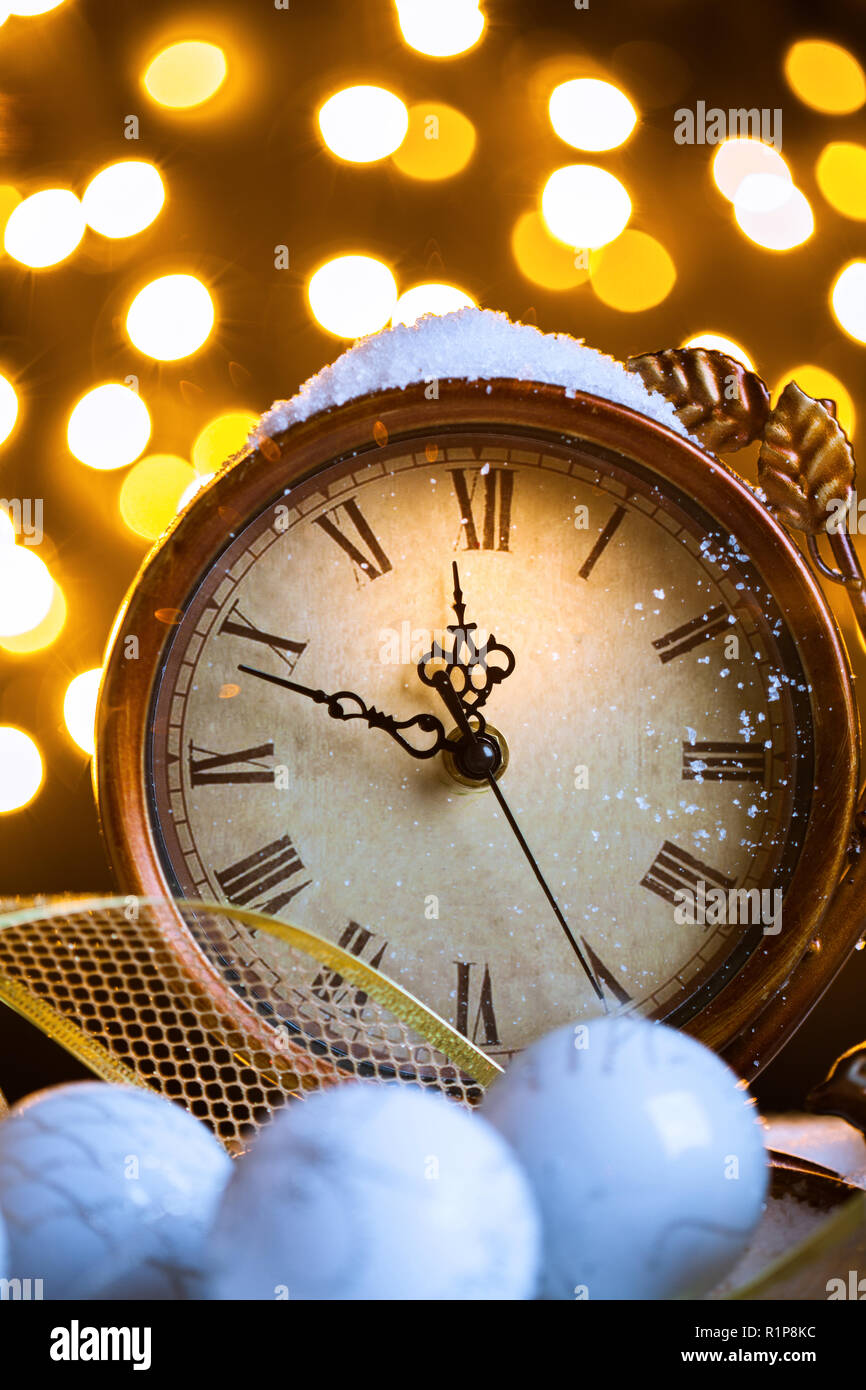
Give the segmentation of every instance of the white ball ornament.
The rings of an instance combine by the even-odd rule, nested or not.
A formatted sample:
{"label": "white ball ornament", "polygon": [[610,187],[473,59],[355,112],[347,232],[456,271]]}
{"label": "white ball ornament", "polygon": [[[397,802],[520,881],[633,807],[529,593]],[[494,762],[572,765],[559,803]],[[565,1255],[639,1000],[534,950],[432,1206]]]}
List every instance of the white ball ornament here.
{"label": "white ball ornament", "polygon": [[198,1266],[204,1240],[231,1169],[231,1160],[206,1126],[177,1105],[152,1092],[93,1081],[68,1084],[42,1091],[15,1105],[0,1126],[0,1207],[9,1238],[9,1277],[42,1279],[45,1299],[127,1297],[162,1299],[184,1296],[186,1275]]}
{"label": "white ball ornament", "polygon": [[534,1188],[544,1224],[540,1296],[553,1299],[659,1299],[700,1295],[713,1287],[738,1260],[761,1218],[768,1182],[767,1158],[756,1108],[732,1071],[713,1053],[684,1033],[634,1017],[613,1017],[556,1030],[523,1052],[485,1096],[481,1112],[512,1144]]}
{"label": "white ball ornament", "polygon": [[525,1299],[534,1294],[540,1245],[539,1221],[532,1196],[508,1145],[479,1114],[466,1111],[444,1097],[401,1085],[349,1082],[282,1110],[236,1166],[212,1232],[205,1296],[226,1299],[356,1300]]}

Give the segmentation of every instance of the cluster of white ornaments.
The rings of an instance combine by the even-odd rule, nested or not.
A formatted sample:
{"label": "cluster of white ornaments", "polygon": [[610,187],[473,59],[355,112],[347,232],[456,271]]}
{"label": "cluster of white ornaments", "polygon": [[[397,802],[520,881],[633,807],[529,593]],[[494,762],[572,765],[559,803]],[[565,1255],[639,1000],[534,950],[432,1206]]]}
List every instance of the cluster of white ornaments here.
{"label": "cluster of white ornaments", "polygon": [[93,1082],[63,1086],[29,1097],[0,1122],[0,1277],[41,1280],[45,1298],[392,1299],[664,1298],[701,1295],[732,1269],[760,1221],[767,1187],[767,1161],[755,1107],[736,1078],[714,1054],[681,1033],[639,1020],[621,1017],[561,1028],[526,1050],[473,1113],[411,1085],[352,1082],[287,1107],[233,1165],[204,1124],[156,1094]]}

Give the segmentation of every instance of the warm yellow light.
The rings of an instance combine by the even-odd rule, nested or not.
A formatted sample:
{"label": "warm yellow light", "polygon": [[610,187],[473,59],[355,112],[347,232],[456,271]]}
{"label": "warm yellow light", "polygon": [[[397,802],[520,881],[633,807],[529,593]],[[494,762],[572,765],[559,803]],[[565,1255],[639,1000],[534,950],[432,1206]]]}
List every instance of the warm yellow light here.
{"label": "warm yellow light", "polygon": [[747,176],[754,174],[767,174],[790,180],[790,173],[784,158],[771,147],[758,140],[746,137],[734,137],[719,145],[712,164],[713,177],[721,193],[732,203],[735,199],[740,185]]}
{"label": "warm yellow light", "polygon": [[561,84],[554,89],[549,100],[549,116],[554,129],[561,139],[581,150],[599,151],[612,149],[622,144],[632,132],[637,118],[636,111],[624,93],[611,83],[593,78],[577,78]]}
{"label": "warm yellow light", "polygon": [[367,256],[350,255],[336,258],[328,262],[313,275],[308,285],[308,298],[313,313],[318,322],[335,336],[354,339],[379,330],[389,321],[397,301],[397,286],[393,274],[383,262]]}
{"label": "warm yellow light", "polygon": [[204,474],[196,474],[178,499],[176,510],[180,514],[202,488],[217,475],[214,473],[206,473]]}
{"label": "warm yellow light", "polygon": [[95,725],[98,690],[102,672],[102,668],[95,668],[80,674],[69,683],[64,698],[63,712],[67,730],[74,741],[85,753],[92,755],[95,750]]}
{"label": "warm yellow light", "polygon": [[64,0],[14,0],[13,4],[5,6],[12,15],[23,17],[37,16],[55,9],[61,4]]}
{"label": "warm yellow light", "polygon": [[825,113],[841,114],[853,112],[861,107],[866,99],[866,78],[859,62],[848,50],[834,43],[821,40],[805,40],[793,44],[786,56],[784,66],[787,81],[797,96],[806,104]]}
{"label": "warm yellow light", "polygon": [[0,232],[5,232],[5,227],[11,214],[22,200],[22,196],[18,189],[9,184],[0,184]]}
{"label": "warm yellow light", "polygon": [[126,326],[131,341],[141,352],[160,360],[175,360],[189,356],[200,348],[209,336],[214,324],[215,316],[213,301],[206,287],[195,276],[180,274],[163,277],[152,282],[139,292],[128,311]]}
{"label": "warm yellow light", "polygon": [[166,528],[176,514],[180,497],[198,477],[189,463],[175,455],[157,454],[142,458],[124,478],[119,498],[119,508],[125,524],[138,535],[150,540],[156,539]]}
{"label": "warm yellow light", "polygon": [[734,340],[724,336],[709,332],[704,332],[693,336],[684,343],[684,348],[702,348],[712,349],[722,352],[740,362],[749,370],[753,371],[754,367],[750,357],[742,346]]}
{"label": "warm yellow light", "polygon": [[153,222],[165,202],[165,190],[159,173],[154,165],[145,161],[128,160],[115,163],[100,171],[89,184],[82,198],[82,208],[87,224],[101,235],[111,238],[121,238],[137,234]]}
{"label": "warm yellow light", "polygon": [[48,613],[54,596],[54,582],[46,565],[33,550],[24,546],[6,544],[0,547],[0,637],[13,637],[30,631],[43,621]]}
{"label": "warm yellow light", "polygon": [[452,177],[466,167],[474,152],[476,141],[475,127],[467,117],[453,107],[439,103],[420,103],[408,108],[408,129],[402,143],[392,156],[392,161],[401,173],[413,178],[429,181]]}
{"label": "warm yellow light", "polygon": [[212,97],[222,85],[227,73],[227,65],[225,55],[221,48],[211,43],[198,41],[185,41],[174,44],[163,50],[152,60],[145,73],[143,81],[146,91],[158,104],[175,109],[186,109],[200,105]]}
{"label": "warm yellow light", "polygon": [[60,586],[55,582],[50,606],[42,621],[26,632],[15,636],[0,637],[0,648],[8,653],[16,655],[27,655],[46,648],[56,640],[64,627],[67,615],[67,606],[64,594]]}
{"label": "warm yellow light", "polygon": [[151,422],[147,407],[135,391],[121,384],[107,383],[91,390],[78,402],[71,413],[67,429],[67,438],[70,451],[82,462],[94,469],[107,470],[125,467],[134,461],[145,448],[151,432]]}
{"label": "warm yellow light", "polygon": [[15,525],[9,512],[4,508],[0,507],[0,546],[15,544],[17,537]]}
{"label": "warm yellow light", "polygon": [[42,191],[22,200],[10,213],[4,229],[4,245],[8,254],[21,263],[32,268],[42,268],[56,264],[65,259],[79,244],[85,229],[85,220],[79,199],[68,190],[52,189]]}
{"label": "warm yellow light", "polygon": [[793,381],[807,394],[816,399],[830,399],[836,402],[838,421],[849,437],[853,436],[855,420],[855,410],[853,400],[848,390],[835,374],[822,366],[807,363],[793,367],[782,373],[778,381],[775,394],[780,393],[789,382]]}
{"label": "warm yellow light", "polygon": [[363,163],[377,161],[394,152],[405,137],[408,126],[408,111],[403,102],[391,92],[377,86],[361,85],[342,90],[330,98],[319,110],[318,119],[323,139],[331,151],[346,161]]}
{"label": "warm yellow light", "polygon": [[194,469],[200,474],[208,474],[215,471],[234,455],[246,446],[250,434],[258,422],[258,414],[245,410],[234,410],[215,417],[199,433],[192,447],[191,460]]}
{"label": "warm yellow light", "polygon": [[18,399],[17,394],[11,382],[4,376],[0,374],[0,445],[10,436],[16,422],[18,413]]}
{"label": "warm yellow light", "polygon": [[555,237],[572,247],[595,249],[615,239],[625,227],[631,214],[631,201],[623,184],[606,170],[586,163],[561,167],[550,176],[542,192],[541,211],[548,228]]}
{"label": "warm yellow light", "polygon": [[588,279],[588,257],[552,237],[548,231],[540,214],[534,211],[521,215],[514,227],[511,239],[512,251],[521,273],[532,282],[546,289],[563,290],[574,288]]}
{"label": "warm yellow light", "polygon": [[396,0],[399,24],[405,40],[409,46],[429,56],[448,57],[467,51],[478,42],[484,29],[485,19],[476,0]]}
{"label": "warm yellow light", "polygon": [[831,301],[834,313],[840,325],[847,334],[858,342],[866,342],[866,260],[853,260],[841,271],[834,284],[831,293]]}
{"label": "warm yellow light", "polygon": [[670,255],[660,243],[646,232],[627,229],[591,262],[591,283],[596,295],[608,306],[624,312],[638,312],[651,308],[663,301],[670,292],[676,280],[676,270]]}
{"label": "warm yellow light", "polygon": [[828,144],[821,153],[816,166],[816,178],[822,194],[835,210],[847,217],[866,221],[866,147],[855,143],[839,141]]}
{"label": "warm yellow light", "polygon": [[392,324],[412,324],[424,314],[443,315],[467,306],[477,307],[476,300],[464,291],[449,285],[438,283],[424,283],[411,288],[402,294],[398,300],[392,316]]}
{"label": "warm yellow light", "polygon": [[41,787],[44,773],[42,759],[35,741],[28,735],[14,726],[4,725],[0,727],[0,813],[7,813],[21,809],[31,801]]}
{"label": "warm yellow light", "polygon": [[779,251],[789,250],[807,240],[814,230],[814,218],[811,207],[804,195],[787,179],[771,174],[749,174],[740,183],[734,203],[735,218],[742,231],[750,240],[767,249]]}

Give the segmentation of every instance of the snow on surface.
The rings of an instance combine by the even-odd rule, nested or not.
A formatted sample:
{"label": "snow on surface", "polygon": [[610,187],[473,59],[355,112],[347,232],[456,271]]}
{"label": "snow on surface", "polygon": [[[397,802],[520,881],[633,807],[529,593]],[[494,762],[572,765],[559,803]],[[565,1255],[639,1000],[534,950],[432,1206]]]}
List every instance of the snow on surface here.
{"label": "snow on surface", "polygon": [[647,389],[638,375],[628,372],[620,362],[563,333],[545,334],[535,327],[511,322],[505,313],[467,307],[445,315],[426,315],[411,325],[399,325],[362,339],[305,383],[291,400],[276,402],[262,418],[250,437],[253,444],[331,407],[370,393],[434,380],[511,378],[563,386],[569,397],[581,391],[631,408],[685,437],[691,438],[665,397]]}

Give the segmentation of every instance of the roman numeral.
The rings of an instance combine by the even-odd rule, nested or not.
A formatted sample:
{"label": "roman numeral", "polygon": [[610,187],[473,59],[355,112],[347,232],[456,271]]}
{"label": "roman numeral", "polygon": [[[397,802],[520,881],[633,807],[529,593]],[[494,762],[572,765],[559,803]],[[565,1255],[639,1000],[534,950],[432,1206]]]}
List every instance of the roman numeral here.
{"label": "roman numeral", "polygon": [[[488,467],[471,471],[471,487],[467,479],[467,471],[461,468],[450,469],[461,517],[461,531],[465,538],[465,549],[509,551],[514,477],[514,472],[506,468]],[[479,483],[481,487],[482,530],[479,538],[474,509]]]}
{"label": "roman numeral", "polygon": [[665,663],[688,652],[695,647],[725,631],[729,625],[730,615],[724,605],[719,605],[696,617],[689,622],[654,640],[652,645],[659,653],[660,662]]}
{"label": "roman numeral", "polygon": [[[329,1005],[345,1007],[345,1000],[355,991],[348,1005],[353,1010],[362,1010],[369,1000],[366,992],[349,985],[337,971],[323,970],[316,975],[311,987],[313,993]],[[339,939],[338,945],[360,959],[375,935],[355,921],[351,921]],[[375,969],[379,968],[388,944],[384,942],[371,955],[368,964]]]}
{"label": "roman numeral", "polygon": [[730,891],[735,885],[735,880],[714,869],[681,849],[671,842],[666,841],[639,885],[645,887],[673,905],[676,905],[675,892],[685,890],[694,894],[698,881],[711,882]]}
{"label": "roman numeral", "polygon": [[581,937],[582,946],[596,980],[602,987],[606,986],[618,1003],[625,1004],[632,1002],[632,998],[589,944],[584,937]]}
{"label": "roman numeral", "polygon": [[[329,513],[315,519],[315,524],[330,536],[370,581],[375,580],[392,569],[392,565],[354,498],[340,504]],[[339,529],[332,517],[342,513],[348,518],[358,538],[366,548],[366,553]]]}
{"label": "roman numeral", "polygon": [[[478,1041],[479,1025],[483,1024],[484,1031],[483,1046],[496,1046],[500,1043],[492,996],[492,987],[489,966],[485,963],[478,1004],[471,1036],[473,1043]],[[474,962],[457,962],[457,991],[456,1030],[468,1038],[469,1028],[471,974]]]}
{"label": "roman numeral", "polygon": [[242,614],[236,601],[217,631],[221,635],[235,635],[266,645],[288,666],[290,673],[294,671],[295,666],[306,649],[307,643],[300,642],[260,630]]}
{"label": "roman numeral", "polygon": [[[229,902],[239,906],[250,906],[259,912],[275,914],[313,881],[293,883],[294,879],[305,871],[300,857],[289,836],[284,835],[218,873],[216,877]],[[287,885],[272,897],[267,896],[271,890]]]}
{"label": "roman numeral", "polygon": [[626,509],[621,506],[617,506],[597,538],[589,554],[578,572],[581,579],[587,579],[626,515]]}
{"label": "roman numeral", "polygon": [[190,740],[188,755],[189,778],[191,787],[220,784],[274,783],[274,769],[261,766],[262,760],[274,757],[274,746],[272,742],[226,754],[215,754],[211,751],[198,747]]}
{"label": "roman numeral", "polygon": [[703,781],[747,781],[763,783],[766,776],[767,750],[754,744],[733,742],[708,741],[691,744],[683,742],[683,779]]}

